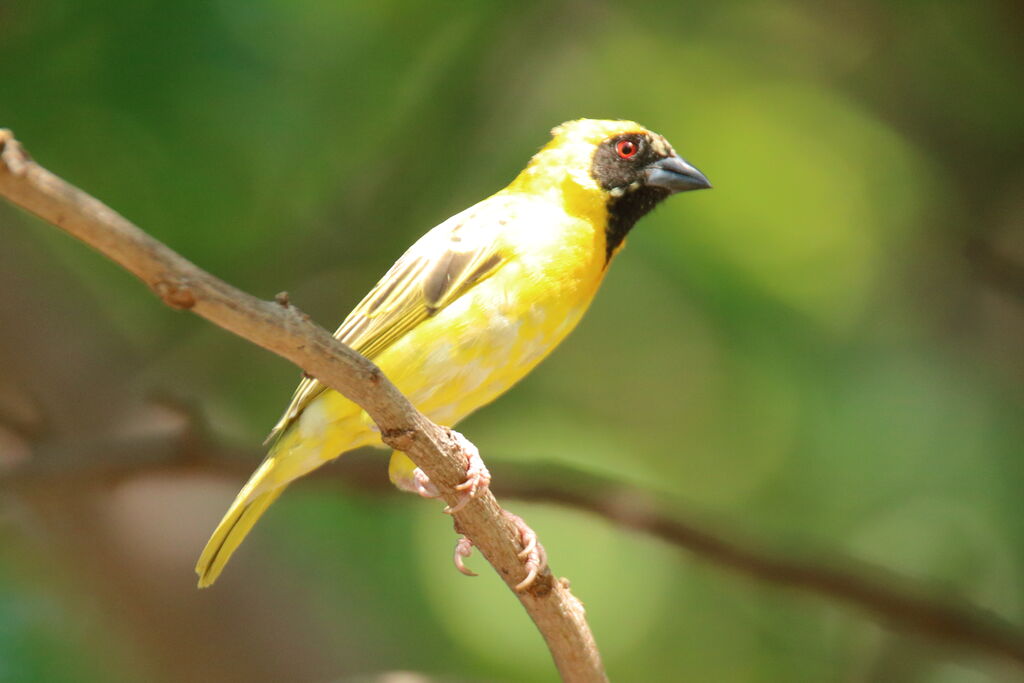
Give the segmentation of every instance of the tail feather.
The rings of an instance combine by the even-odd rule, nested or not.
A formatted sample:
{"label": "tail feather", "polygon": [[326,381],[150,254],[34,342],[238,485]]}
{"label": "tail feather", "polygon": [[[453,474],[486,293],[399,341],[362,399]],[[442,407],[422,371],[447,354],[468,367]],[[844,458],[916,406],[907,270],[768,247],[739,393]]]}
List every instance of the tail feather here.
{"label": "tail feather", "polygon": [[298,419],[310,422],[306,429],[289,428],[276,435],[276,439],[267,456],[238,494],[212,535],[200,556],[196,566],[200,588],[208,587],[217,579],[232,555],[268,507],[281,495],[288,484],[344,452],[373,442],[377,435],[363,424],[360,408],[335,392],[329,391],[317,398]]}
{"label": "tail feather", "polygon": [[287,486],[283,485],[277,488],[256,495],[249,499],[244,488],[225,515],[209,540],[196,565],[196,571],[199,577],[198,585],[201,589],[210,586],[218,577],[233,553],[269,506],[279,497]]}

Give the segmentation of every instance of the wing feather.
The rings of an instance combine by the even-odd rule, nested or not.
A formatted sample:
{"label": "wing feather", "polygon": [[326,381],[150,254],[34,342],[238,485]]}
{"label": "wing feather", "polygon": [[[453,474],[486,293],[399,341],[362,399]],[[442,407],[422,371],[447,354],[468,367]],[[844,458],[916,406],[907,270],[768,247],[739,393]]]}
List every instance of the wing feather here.
{"label": "wing feather", "polygon": [[[503,262],[494,239],[474,240],[467,225],[478,226],[483,216],[471,209],[449,219],[426,234],[403,255],[345,319],[334,336],[368,358],[373,359],[423,321],[436,314],[473,286],[494,272]],[[291,403],[268,437],[268,442],[285,431],[298,416],[327,387],[314,378],[304,377],[295,391]],[[478,230],[474,226],[472,233],[487,235],[489,230]]]}

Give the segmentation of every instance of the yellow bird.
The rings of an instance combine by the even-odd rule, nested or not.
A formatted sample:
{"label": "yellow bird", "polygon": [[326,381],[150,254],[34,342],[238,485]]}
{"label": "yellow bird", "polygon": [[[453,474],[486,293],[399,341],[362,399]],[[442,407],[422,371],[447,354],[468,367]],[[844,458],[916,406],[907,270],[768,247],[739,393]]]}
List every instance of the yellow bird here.
{"label": "yellow bird", "polygon": [[[594,296],[611,261],[637,220],[672,193],[711,187],[704,175],[677,155],[666,139],[631,121],[579,119],[554,128],[552,138],[506,188],[438,225],[413,244],[342,323],[334,336],[375,362],[420,411],[439,424],[452,425],[504,393],[548,355],[578,323]],[[266,458],[243,487],[208,542],[196,565],[200,588],[211,585],[256,521],[288,484],[347,451],[368,445],[383,446],[376,426],[357,405],[309,377],[299,384],[291,403],[267,440],[275,440]],[[394,451],[389,468],[390,480],[402,489],[429,494],[429,482],[404,454]]]}

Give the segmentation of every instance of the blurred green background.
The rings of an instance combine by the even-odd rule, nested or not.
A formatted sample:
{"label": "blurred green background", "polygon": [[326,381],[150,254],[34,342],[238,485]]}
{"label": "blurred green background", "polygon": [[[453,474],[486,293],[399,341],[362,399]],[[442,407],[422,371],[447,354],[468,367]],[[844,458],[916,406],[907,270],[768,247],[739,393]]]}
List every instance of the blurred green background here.
{"label": "blurred green background", "polygon": [[[272,0],[53,2],[0,0],[0,117],[42,164],[98,197],[204,268],[265,299],[281,290],[330,330],[414,238],[507,183],[562,120],[584,116],[634,119],[665,135],[716,187],[673,199],[641,222],[578,331],[522,385],[461,425],[489,459],[565,463],[666,493],[711,524],[808,557],[853,556],[1024,625],[1024,11],[1014,2],[667,2],[372,3]],[[299,375],[294,367],[193,317],[166,309],[131,276],[42,222],[0,204],[0,471],[13,472],[42,453],[65,453],[70,471],[27,484],[0,487],[0,681],[328,681],[405,669],[445,680],[554,681],[548,652],[516,601],[476,557],[482,578],[467,580],[450,567],[451,525],[434,503],[325,486],[296,486],[273,508],[213,590],[196,592],[191,564],[245,476],[155,471],[111,480],[75,475],[74,461],[102,457],[110,435],[144,440],[176,427],[148,405],[161,396],[195,407],[221,442],[253,452],[283,408]],[[613,681],[1019,681],[1020,668],[888,631],[859,612],[743,578],[582,513],[507,501],[540,532],[555,570],[584,602]]]}

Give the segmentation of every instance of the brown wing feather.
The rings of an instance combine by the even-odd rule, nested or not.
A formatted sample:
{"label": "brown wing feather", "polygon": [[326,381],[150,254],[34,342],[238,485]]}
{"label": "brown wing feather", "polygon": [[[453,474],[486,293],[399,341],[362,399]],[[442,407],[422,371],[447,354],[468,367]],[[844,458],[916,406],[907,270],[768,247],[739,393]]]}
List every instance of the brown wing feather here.
{"label": "brown wing feather", "polygon": [[[493,243],[467,246],[460,236],[460,229],[478,216],[470,214],[457,216],[440,225],[422,238],[405,253],[346,318],[334,336],[372,360],[410,330],[448,305],[475,284],[496,270],[503,260]],[[268,442],[283,432],[295,419],[326,387],[314,378],[305,377],[298,386],[289,406],[268,437]]]}

